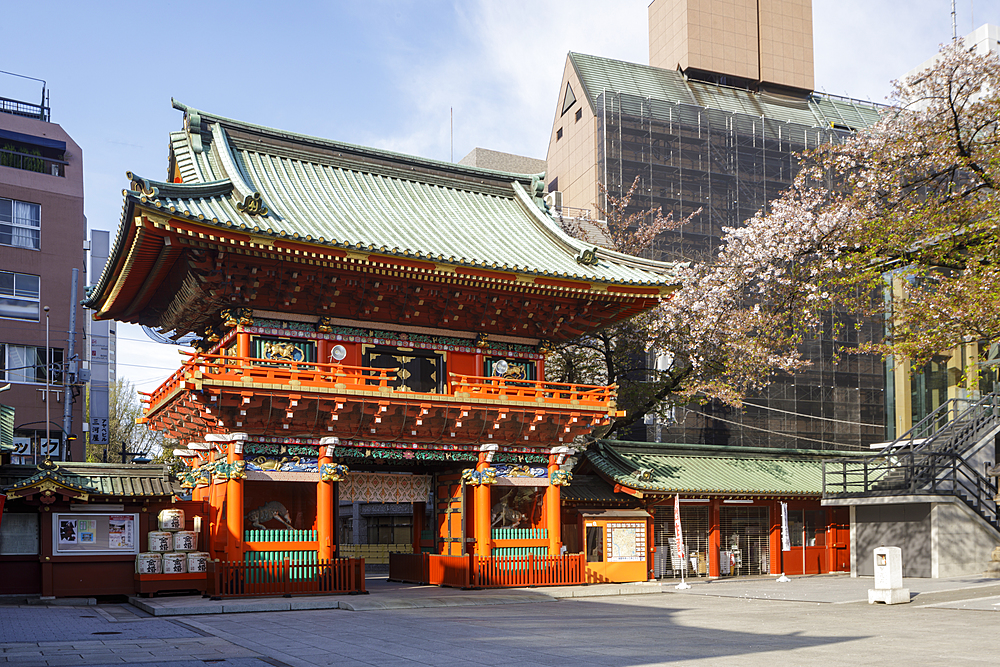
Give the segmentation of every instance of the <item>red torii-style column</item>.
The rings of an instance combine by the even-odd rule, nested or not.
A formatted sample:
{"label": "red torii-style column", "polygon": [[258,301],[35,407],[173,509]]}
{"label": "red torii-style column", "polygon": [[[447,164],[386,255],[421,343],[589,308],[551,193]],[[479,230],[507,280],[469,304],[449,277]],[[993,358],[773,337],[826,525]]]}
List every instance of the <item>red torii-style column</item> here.
{"label": "red torii-style column", "polygon": [[544,503],[548,540],[548,555],[559,555],[562,547],[561,536],[561,485],[552,483],[554,473],[558,471],[571,451],[566,445],[550,448],[549,459],[547,469],[549,484],[546,488],[544,498]]}
{"label": "red torii-style column", "polygon": [[337,500],[336,489],[332,480],[323,481],[323,466],[332,463],[335,446],[339,444],[339,437],[323,437],[320,441],[320,454],[318,462],[320,473],[320,479],[317,489],[317,500],[316,521],[318,545],[317,554],[320,561],[333,559],[335,555],[335,540]]}
{"label": "red torii-style column", "polygon": [[[475,550],[480,557],[490,557],[492,552],[491,509],[491,484],[481,483],[474,490],[474,519],[476,543]],[[480,453],[476,468],[476,472],[482,472],[489,468],[498,449],[497,444],[483,444],[480,448]]]}
{"label": "red torii-style column", "polygon": [[243,480],[233,475],[232,470],[235,463],[243,460],[243,444],[248,438],[247,433],[231,433],[227,434],[205,434],[205,443],[225,443],[227,463],[230,467],[226,490],[226,514],[227,534],[226,553],[228,560],[243,562],[243,525],[244,511]]}

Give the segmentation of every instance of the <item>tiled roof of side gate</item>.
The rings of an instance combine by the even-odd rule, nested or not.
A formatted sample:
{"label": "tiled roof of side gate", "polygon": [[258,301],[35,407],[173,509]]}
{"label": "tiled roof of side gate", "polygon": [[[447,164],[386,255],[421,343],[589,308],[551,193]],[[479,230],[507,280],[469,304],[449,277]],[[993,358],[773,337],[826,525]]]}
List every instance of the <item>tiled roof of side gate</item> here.
{"label": "tiled roof of side gate", "polygon": [[822,458],[817,455],[786,453],[776,449],[772,455],[758,452],[741,452],[739,447],[721,448],[716,452],[685,453],[684,445],[674,447],[652,443],[616,443],[601,440],[586,451],[586,458],[596,469],[619,485],[646,492],[745,495],[820,495],[822,491]]}
{"label": "tiled roof of side gate", "polygon": [[[175,166],[184,183],[161,183],[129,175],[133,184],[125,193],[126,204],[122,230],[126,229],[129,204],[155,208],[170,216],[228,230],[293,241],[349,251],[360,251],[489,270],[618,285],[665,287],[672,283],[676,265],[633,257],[588,244],[569,236],[540,208],[536,198],[545,176],[514,174],[405,155],[270,129],[198,111],[175,102],[175,106],[185,112],[185,129],[171,134],[171,168]],[[237,208],[258,192],[266,213],[256,215]],[[111,257],[125,251],[120,245],[129,235],[119,232]],[[595,253],[596,264],[576,261],[586,252]],[[103,274],[96,295],[112,277]]]}
{"label": "tiled roof of side gate", "polygon": [[860,129],[874,124],[879,119],[879,107],[871,103],[815,93],[799,99],[765,93],[758,93],[687,79],[678,71],[572,52],[568,55],[584,88],[584,94],[592,109],[597,109],[597,99],[605,91],[680,104],[697,105],[705,108],[731,112],[809,127]]}
{"label": "tiled roof of side gate", "polygon": [[29,487],[47,478],[91,495],[118,497],[160,497],[173,495],[176,489],[165,466],[156,464],[144,465],[137,464],[121,465],[94,463],[75,463],[61,462],[51,469],[40,469],[33,466],[11,465],[0,467],[0,491],[9,491]]}

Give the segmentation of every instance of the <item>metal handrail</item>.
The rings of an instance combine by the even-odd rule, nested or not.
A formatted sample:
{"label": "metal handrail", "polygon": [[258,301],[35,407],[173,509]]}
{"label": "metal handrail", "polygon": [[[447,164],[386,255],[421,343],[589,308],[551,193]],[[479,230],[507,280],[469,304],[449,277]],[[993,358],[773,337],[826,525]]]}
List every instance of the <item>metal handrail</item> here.
{"label": "metal handrail", "polygon": [[[997,483],[983,475],[963,457],[964,451],[1000,423],[1000,395],[990,394],[974,402],[969,399],[950,399],[895,441],[877,453],[869,456],[834,459],[822,462],[823,496],[911,495],[919,493],[956,495],[993,525],[998,525],[997,502],[995,498]],[[953,418],[940,425],[940,420],[950,412]],[[961,404],[973,403],[960,412]],[[936,427],[928,437],[920,437]]]}

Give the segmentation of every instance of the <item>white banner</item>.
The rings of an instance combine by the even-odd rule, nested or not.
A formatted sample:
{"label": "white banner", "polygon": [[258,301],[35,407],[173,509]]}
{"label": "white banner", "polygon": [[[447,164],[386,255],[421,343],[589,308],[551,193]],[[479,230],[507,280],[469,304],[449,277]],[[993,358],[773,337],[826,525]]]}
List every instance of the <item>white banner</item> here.
{"label": "white banner", "polygon": [[788,527],[788,517],[787,502],[781,502],[781,535],[782,551],[791,551],[789,530]]}
{"label": "white banner", "polygon": [[683,542],[680,509],[680,501],[679,494],[675,496],[674,511],[674,517],[675,539],[677,554],[682,563],[684,562],[685,550]]}

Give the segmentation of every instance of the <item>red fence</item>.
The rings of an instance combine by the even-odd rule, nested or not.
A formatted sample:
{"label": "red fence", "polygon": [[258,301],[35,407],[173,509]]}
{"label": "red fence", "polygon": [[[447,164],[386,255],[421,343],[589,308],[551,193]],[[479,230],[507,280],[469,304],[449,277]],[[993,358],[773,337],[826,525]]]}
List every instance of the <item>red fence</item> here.
{"label": "red fence", "polygon": [[460,556],[445,556],[434,554],[390,554],[389,580],[467,588],[490,588],[559,585],[577,585],[584,584],[585,554],[504,556],[483,558],[472,555]]}
{"label": "red fence", "polygon": [[295,563],[286,558],[279,561],[245,563],[247,562],[209,561],[209,580],[213,587],[210,593],[216,597],[243,597],[359,593],[365,593],[364,559],[339,558],[306,564]]}
{"label": "red fence", "polygon": [[536,555],[530,554],[523,556],[495,556],[487,558],[474,557],[473,586],[487,588],[501,587],[515,587],[582,584],[584,580],[585,554],[545,555]]}

